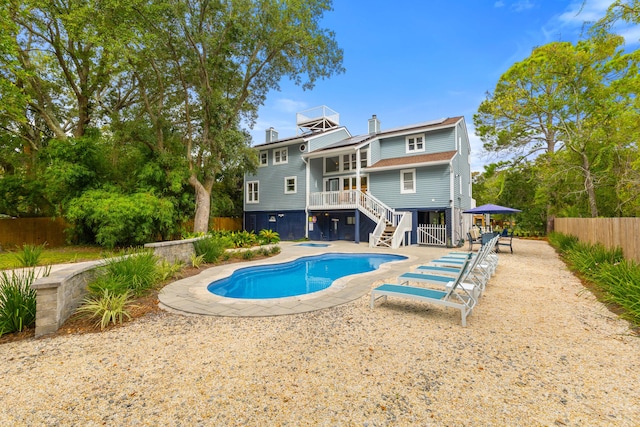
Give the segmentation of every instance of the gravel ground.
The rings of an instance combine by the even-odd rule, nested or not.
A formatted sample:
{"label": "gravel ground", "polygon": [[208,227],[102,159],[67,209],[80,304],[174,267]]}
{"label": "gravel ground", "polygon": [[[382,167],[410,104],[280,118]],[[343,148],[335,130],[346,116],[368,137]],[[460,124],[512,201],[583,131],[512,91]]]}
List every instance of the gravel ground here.
{"label": "gravel ground", "polygon": [[391,298],[370,311],[368,295],[340,307],[297,315],[266,318],[190,317],[168,313],[155,314],[109,332],[28,340],[0,345],[2,387],[0,391],[0,425],[128,425],[220,425],[272,425],[373,426],[391,425],[520,426],[640,426],[640,338],[631,336],[629,326],[601,305],[564,266],[551,247],[541,241],[517,241],[514,254],[501,254],[499,267],[465,328],[460,327],[459,311]]}

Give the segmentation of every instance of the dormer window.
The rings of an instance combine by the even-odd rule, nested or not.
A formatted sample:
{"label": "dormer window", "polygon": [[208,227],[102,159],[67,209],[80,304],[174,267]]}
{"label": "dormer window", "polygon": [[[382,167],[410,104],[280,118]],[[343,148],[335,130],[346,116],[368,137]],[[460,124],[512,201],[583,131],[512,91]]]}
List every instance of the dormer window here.
{"label": "dormer window", "polygon": [[412,135],[406,137],[406,152],[408,153],[421,152],[425,151],[424,139],[424,135]]}

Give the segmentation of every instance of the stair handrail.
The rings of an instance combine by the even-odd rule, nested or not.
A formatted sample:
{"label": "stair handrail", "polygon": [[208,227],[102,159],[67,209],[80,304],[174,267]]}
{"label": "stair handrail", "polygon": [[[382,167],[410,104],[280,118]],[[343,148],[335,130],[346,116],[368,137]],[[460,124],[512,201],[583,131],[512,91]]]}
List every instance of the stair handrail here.
{"label": "stair handrail", "polygon": [[369,247],[375,247],[377,246],[384,231],[386,227],[386,222],[384,218],[380,218],[377,223],[376,227],[372,233],[370,233],[369,243]]}
{"label": "stair handrail", "polygon": [[357,198],[358,202],[357,205],[359,210],[373,220],[376,221],[382,218],[389,224],[394,225],[394,210],[369,193],[367,193],[360,191],[360,197]]}
{"label": "stair handrail", "polygon": [[410,212],[398,212],[400,218],[398,221],[396,229],[393,235],[391,247],[395,249],[401,245],[406,243],[404,240],[406,231],[411,231],[413,227],[412,226],[412,216]]}

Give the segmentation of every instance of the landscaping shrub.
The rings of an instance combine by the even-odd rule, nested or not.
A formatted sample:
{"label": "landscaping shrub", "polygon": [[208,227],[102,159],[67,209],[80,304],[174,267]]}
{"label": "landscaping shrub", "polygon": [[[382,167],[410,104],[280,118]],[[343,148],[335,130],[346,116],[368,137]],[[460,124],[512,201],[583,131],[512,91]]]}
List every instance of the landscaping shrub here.
{"label": "landscaping shrub", "polygon": [[273,230],[265,229],[264,229],[259,232],[259,239],[261,244],[266,244],[277,243],[280,241],[280,237],[278,233]]}
{"label": "landscaping shrub", "polygon": [[254,232],[250,232],[246,231],[242,231],[236,232],[231,234],[231,238],[236,248],[245,248],[253,246],[257,243],[257,237]]}
{"label": "landscaping shrub", "polygon": [[621,316],[640,326],[640,265],[624,259],[622,250],[618,248],[611,250],[600,244],[591,244],[579,242],[575,236],[569,236],[558,233],[552,233],[549,237],[550,243],[559,250],[560,254],[564,257],[570,267],[580,273],[580,275],[602,291],[602,299],[606,302],[613,303],[622,308],[623,312]]}
{"label": "landscaping shrub", "polygon": [[37,266],[45,246],[45,244],[39,245],[24,244],[21,251],[15,255],[21,267],[32,267]]}
{"label": "landscaping shrub", "polygon": [[194,242],[194,248],[197,256],[202,256],[205,263],[214,263],[220,258],[227,248],[232,247],[232,244],[228,238],[217,235],[210,235]]}
{"label": "landscaping shrub", "polygon": [[256,254],[255,252],[250,250],[247,250],[242,253],[242,258],[246,260],[250,260],[254,258],[255,258]]}
{"label": "landscaping shrub", "polygon": [[99,325],[102,330],[111,323],[115,324],[123,322],[124,317],[131,318],[128,311],[131,301],[131,295],[128,291],[120,294],[113,293],[107,289],[103,289],[101,294],[91,294],[85,298],[82,304],[78,309],[77,312],[91,319],[98,319],[95,325]]}
{"label": "landscaping shrub", "polygon": [[580,272],[588,278],[592,279],[596,275],[599,268],[606,264],[612,264],[620,262],[624,260],[623,254],[621,249],[610,250],[599,244],[593,245],[586,243],[578,242],[571,247],[566,253],[566,259],[576,270]]}
{"label": "landscaping shrub", "polygon": [[562,233],[556,232],[552,232],[548,234],[548,239],[551,245],[555,247],[563,254],[572,248],[579,241],[577,237],[573,235],[566,235]]}
{"label": "landscaping shrub", "polygon": [[630,261],[623,260],[617,263],[602,263],[592,277],[593,281],[599,285],[606,293],[606,301],[614,303],[624,308],[625,312],[621,316],[640,325],[640,265]]}
{"label": "landscaping shrub", "polygon": [[31,288],[31,284],[35,281],[36,277],[35,269],[31,269],[18,272],[13,272],[9,273],[2,271],[0,275],[0,336],[6,333],[19,332],[24,328],[32,326],[35,322],[36,310],[36,291]]}
{"label": "landscaping shrub", "polygon": [[104,273],[98,277],[88,285],[89,291],[95,295],[102,295],[104,290],[108,290],[110,294],[117,295],[123,294],[128,292],[137,297],[144,295],[147,291],[153,287],[160,277],[157,265],[157,257],[150,251],[135,251],[117,258],[112,258],[106,261],[106,265],[103,269]]}
{"label": "landscaping shrub", "polygon": [[65,218],[73,224],[72,232],[78,240],[91,242],[95,242],[105,247],[112,248],[116,246],[141,245],[155,240],[158,235],[169,235],[177,231],[173,205],[169,200],[160,198],[151,193],[143,192],[131,194],[121,194],[115,190],[108,190],[101,189],[87,191],[71,202]]}

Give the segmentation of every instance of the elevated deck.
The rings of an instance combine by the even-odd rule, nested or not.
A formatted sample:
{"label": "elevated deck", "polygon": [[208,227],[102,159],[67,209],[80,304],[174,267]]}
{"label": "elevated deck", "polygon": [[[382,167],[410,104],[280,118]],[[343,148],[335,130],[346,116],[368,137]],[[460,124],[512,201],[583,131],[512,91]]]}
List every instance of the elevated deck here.
{"label": "elevated deck", "polygon": [[304,133],[323,131],[334,128],[339,126],[339,114],[328,107],[324,106],[316,107],[300,112],[296,114],[296,122],[299,132]]}

